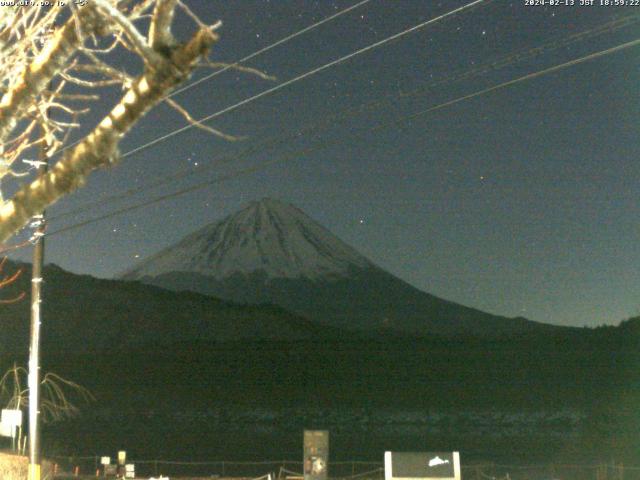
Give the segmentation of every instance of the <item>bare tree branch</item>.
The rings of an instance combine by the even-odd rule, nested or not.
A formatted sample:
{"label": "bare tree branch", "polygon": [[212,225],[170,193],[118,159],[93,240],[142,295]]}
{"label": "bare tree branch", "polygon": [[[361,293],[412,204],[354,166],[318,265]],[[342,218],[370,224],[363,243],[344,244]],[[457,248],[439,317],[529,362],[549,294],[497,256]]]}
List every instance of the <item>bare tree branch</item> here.
{"label": "bare tree branch", "polygon": [[0,242],[4,242],[15,232],[26,224],[32,216],[38,214],[61,197],[75,190],[82,184],[89,173],[97,168],[110,165],[116,161],[118,156],[117,147],[121,138],[149,109],[162,100],[177,85],[187,78],[199,58],[207,54],[210,48],[217,39],[217,35],[207,28],[197,32],[187,44],[173,51],[171,58],[165,60],[161,68],[147,72],[137,79],[118,104],[87,137],[68,153],[48,172],[17,192],[13,198],[5,203],[0,210]]}
{"label": "bare tree branch", "polygon": [[[164,62],[162,57],[154,50],[148,46],[144,37],[139,33],[137,29],[129,20],[129,19],[107,0],[93,0],[97,9],[109,20],[116,23],[122,30],[132,44],[134,49],[143,59],[148,66],[154,69],[162,68]],[[163,0],[158,0],[160,4]]]}
{"label": "bare tree branch", "polygon": [[[40,384],[42,393],[40,405],[43,421],[52,422],[76,416],[79,412],[78,403],[88,403],[95,400],[92,394],[85,388],[78,384],[49,371],[45,374]],[[0,404],[3,408],[19,410],[27,408],[29,403],[29,391],[27,384],[28,370],[15,364],[0,379]]]}
{"label": "bare tree branch", "polygon": [[149,43],[154,51],[160,51],[164,48],[173,47],[176,43],[171,31],[171,27],[177,0],[158,0],[156,3],[149,31]]}
{"label": "bare tree branch", "polygon": [[[194,68],[204,63],[214,67],[221,66],[207,61],[207,54],[217,38],[218,22],[211,26],[203,22],[180,0],[92,0],[82,7],[66,1],[66,6],[23,8],[7,7],[0,16],[0,142],[0,180],[31,174],[37,161],[25,157],[37,146],[45,144],[49,158],[56,152],[63,151],[61,159],[46,173],[18,189],[13,198],[5,202],[0,188],[0,244],[28,223],[32,216],[40,214],[46,207],[79,187],[93,170],[113,164],[118,160],[118,145],[122,138],[150,108],[165,100],[170,92],[188,77]],[[64,144],[81,124],[80,117],[90,111],[89,103],[98,100],[102,88],[122,87],[123,97],[88,135],[71,145]],[[178,43],[171,32],[176,8],[180,8],[195,22],[196,34],[185,43]],[[126,48],[142,60],[143,68],[136,74],[126,72],[113,54]],[[237,139],[196,121],[186,109],[170,99],[169,105],[193,125],[228,140]],[[233,67],[269,79],[266,74],[250,68]],[[148,33],[143,35],[137,26],[146,24],[150,17]],[[66,19],[60,27],[53,24],[56,18]],[[18,167],[23,161],[32,167]]]}
{"label": "bare tree branch", "polygon": [[[11,133],[24,113],[33,103],[33,99],[45,90],[48,84],[55,76],[61,72],[80,45],[81,39],[78,35],[74,18],[68,20],[64,26],[56,32],[55,36],[31,63],[27,65],[11,88],[3,95],[0,101],[0,144],[4,143],[6,139]],[[82,21],[87,25],[98,26],[94,9],[88,7],[78,14]]]}
{"label": "bare tree branch", "polygon": [[227,134],[200,122],[192,117],[187,110],[170,97],[164,100],[175,110],[179,113],[191,124],[200,129],[229,141],[236,141],[242,138]]}
{"label": "bare tree branch", "polygon": [[[18,279],[22,273],[22,269],[19,269],[11,275],[0,278],[0,289],[10,285],[14,283]],[[26,295],[25,291],[18,293],[15,297],[7,299],[0,299],[0,304],[8,304],[17,302],[23,299]],[[0,261],[0,273],[3,270],[7,260],[7,257],[3,257]]]}

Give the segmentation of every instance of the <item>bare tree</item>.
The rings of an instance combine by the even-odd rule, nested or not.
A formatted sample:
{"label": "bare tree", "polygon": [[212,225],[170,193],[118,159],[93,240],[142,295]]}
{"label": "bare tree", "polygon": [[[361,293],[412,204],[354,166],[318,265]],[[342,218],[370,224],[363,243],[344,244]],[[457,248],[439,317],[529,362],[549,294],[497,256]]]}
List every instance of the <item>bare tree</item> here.
{"label": "bare tree", "polygon": [[[78,404],[93,401],[94,397],[87,389],[54,373],[46,373],[41,382],[42,397],[40,406],[43,422],[48,423],[76,416],[79,412]],[[26,368],[14,364],[0,379],[0,404],[2,408],[20,410],[27,408],[29,401],[29,390],[27,386],[27,380],[28,372]]]}
{"label": "bare tree", "polygon": [[[74,417],[79,414],[79,404],[93,401],[94,397],[87,389],[54,373],[46,373],[40,383],[40,388],[42,395],[40,402],[40,410],[42,421],[46,423],[51,423]],[[28,372],[26,368],[14,364],[12,368],[8,369],[0,379],[0,408],[21,411],[28,409],[29,403]],[[14,437],[17,441],[18,450],[22,444],[22,425],[20,425],[17,432],[14,432]]]}
{"label": "bare tree", "polygon": [[[49,372],[42,378],[41,385],[43,395],[40,406],[44,421],[49,422],[75,416],[78,412],[77,401],[89,401],[94,399],[91,393],[83,387],[54,373]],[[29,390],[27,386],[28,370],[15,364],[0,378],[0,408],[20,410],[28,407],[29,397]],[[21,268],[10,274],[2,274],[8,258],[4,257],[0,262],[0,291],[16,282],[22,273]],[[25,298],[26,294],[23,290],[16,295],[6,298],[0,296],[0,304],[15,303]]]}
{"label": "bare tree", "polygon": [[[0,127],[0,179],[27,174],[19,158],[33,165],[38,164],[23,157],[35,147],[45,144],[48,157],[63,153],[51,169],[17,191],[14,196],[0,204],[0,243],[4,242],[52,203],[78,188],[93,170],[117,163],[119,142],[147,111],[160,102],[178,85],[186,80],[201,58],[206,58],[217,37],[216,30],[220,24],[205,25],[179,0],[76,0],[66,2],[66,6],[42,7],[0,7]],[[79,127],[78,118],[91,109],[100,88],[120,87],[124,91],[120,100],[91,132],[74,145],[66,145],[69,133]],[[124,48],[141,60],[142,67],[139,75],[132,77],[113,62],[113,52]],[[171,31],[174,18],[179,11],[194,21],[195,33],[185,42],[178,42]],[[171,100],[170,105],[194,123],[184,108]],[[217,134],[212,128],[197,125]]]}
{"label": "bare tree", "polygon": [[[0,289],[7,287],[17,281],[22,273],[21,269],[17,270],[11,274],[4,274],[3,271],[8,257],[4,257],[0,262]],[[25,298],[26,293],[23,291],[14,296],[6,298],[0,296],[0,304],[8,304],[17,302]]]}

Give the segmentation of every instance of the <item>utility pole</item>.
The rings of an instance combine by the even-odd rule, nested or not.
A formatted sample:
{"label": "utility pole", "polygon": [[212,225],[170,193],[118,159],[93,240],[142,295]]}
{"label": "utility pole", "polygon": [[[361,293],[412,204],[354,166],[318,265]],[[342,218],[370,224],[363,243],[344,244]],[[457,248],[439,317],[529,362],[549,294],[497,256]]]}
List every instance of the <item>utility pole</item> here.
{"label": "utility pole", "polygon": [[[39,416],[40,398],[40,336],[41,318],[42,286],[43,280],[42,275],[44,256],[44,249],[45,217],[44,212],[38,217],[33,217],[36,228],[34,234],[34,244],[32,262],[31,295],[31,328],[29,366],[28,378],[29,400],[29,469],[28,480],[40,480],[40,420]],[[38,175],[42,175],[48,171],[47,156],[47,145],[43,144],[40,157],[40,163],[38,169]]]}
{"label": "utility pole", "polygon": [[[43,210],[42,214],[33,218],[33,224],[35,228],[33,239],[34,244],[32,262],[31,295],[31,330],[28,380],[29,400],[29,457],[28,480],[40,480],[41,474],[40,417],[40,337],[43,270],[45,239],[45,213]],[[38,176],[44,175],[48,169],[48,153],[49,147],[47,135],[43,127],[43,138],[38,167]]]}

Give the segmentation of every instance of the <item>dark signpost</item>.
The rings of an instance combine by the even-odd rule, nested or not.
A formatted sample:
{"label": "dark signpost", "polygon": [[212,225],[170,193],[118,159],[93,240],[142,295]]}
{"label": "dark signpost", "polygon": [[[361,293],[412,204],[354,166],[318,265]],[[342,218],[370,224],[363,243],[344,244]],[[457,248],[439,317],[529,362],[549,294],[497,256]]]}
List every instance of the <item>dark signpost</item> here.
{"label": "dark signpost", "polygon": [[385,452],[385,480],[442,480],[446,479],[455,480],[461,480],[461,474],[459,452]]}
{"label": "dark signpost", "polygon": [[327,476],[329,449],[329,432],[324,430],[304,430],[303,466],[304,470],[304,480],[326,480]]}

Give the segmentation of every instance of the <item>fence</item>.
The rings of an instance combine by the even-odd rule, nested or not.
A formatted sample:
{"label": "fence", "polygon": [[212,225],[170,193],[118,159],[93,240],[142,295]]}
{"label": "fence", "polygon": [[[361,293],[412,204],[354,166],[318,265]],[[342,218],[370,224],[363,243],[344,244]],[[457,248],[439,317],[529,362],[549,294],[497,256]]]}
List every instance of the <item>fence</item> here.
{"label": "fence", "polygon": [[621,464],[607,464],[591,465],[569,464],[522,465],[483,464],[485,465],[462,465],[462,477],[466,480],[640,480],[640,467],[632,467]]}
{"label": "fence", "polygon": [[[172,477],[235,477],[256,478],[271,472],[274,477],[302,475],[302,461],[282,460],[251,462],[235,461],[205,461],[201,462],[157,460],[136,460],[132,459],[126,461],[135,465],[136,477],[142,478],[162,475]],[[349,461],[347,462],[330,462],[330,473],[332,478],[352,478],[369,475],[369,478],[383,478],[382,462]],[[57,463],[59,472],[76,472],[76,467],[81,476],[95,474],[96,470],[100,469],[100,457],[96,456],[78,457],[67,457],[55,456],[50,458]]]}
{"label": "fence", "polygon": [[[640,467],[617,464],[584,465],[574,464],[512,465],[484,463],[482,464],[462,464],[462,480],[640,480]],[[302,476],[302,461],[281,460],[253,462],[231,461],[211,461],[199,462],[156,460],[138,460],[132,459],[127,462],[135,464],[136,478],[146,478],[163,475],[172,479],[187,478],[222,478],[229,477],[258,478],[270,473],[276,478],[284,479],[288,476]],[[382,462],[353,461],[332,461],[329,465],[329,474],[332,479],[375,480],[384,480],[384,470]],[[100,456],[88,457],[49,457],[57,464],[60,475],[78,472],[80,476],[94,476],[100,467]]]}

